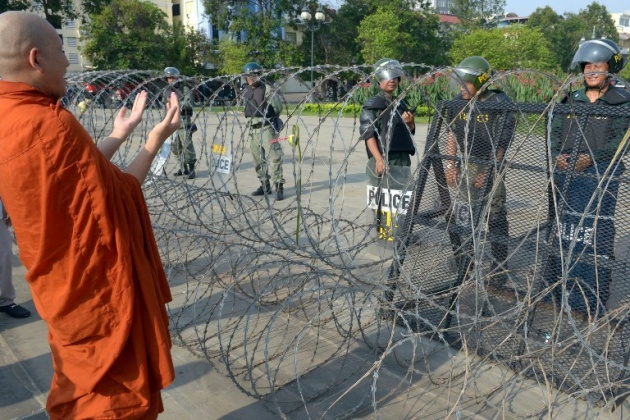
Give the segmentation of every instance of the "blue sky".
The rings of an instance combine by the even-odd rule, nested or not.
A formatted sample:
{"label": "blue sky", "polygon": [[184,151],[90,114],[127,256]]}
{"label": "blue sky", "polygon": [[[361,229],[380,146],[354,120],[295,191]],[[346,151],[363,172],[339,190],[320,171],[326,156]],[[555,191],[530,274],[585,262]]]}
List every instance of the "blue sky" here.
{"label": "blue sky", "polygon": [[[526,16],[530,14],[539,7],[544,7],[548,5],[558,14],[563,14],[566,12],[577,13],[595,1],[591,0],[575,0],[567,1],[535,0],[524,1],[522,0],[506,0],[505,13],[513,12],[520,16]],[[605,6],[609,13],[630,12],[630,1],[626,0],[602,0],[597,2]]]}
{"label": "blue sky", "polygon": [[[586,9],[588,5],[592,4],[594,0],[573,0],[569,1],[535,0],[506,0],[505,13],[513,12],[521,16],[526,16],[530,14],[536,9],[548,5],[559,14],[563,14],[566,12],[577,13],[582,9]],[[630,12],[630,0],[601,0],[597,2],[607,7],[608,13],[626,12]],[[327,3],[334,7],[339,7],[343,2],[343,0],[322,0],[323,3]],[[557,3],[563,3],[559,6]]]}

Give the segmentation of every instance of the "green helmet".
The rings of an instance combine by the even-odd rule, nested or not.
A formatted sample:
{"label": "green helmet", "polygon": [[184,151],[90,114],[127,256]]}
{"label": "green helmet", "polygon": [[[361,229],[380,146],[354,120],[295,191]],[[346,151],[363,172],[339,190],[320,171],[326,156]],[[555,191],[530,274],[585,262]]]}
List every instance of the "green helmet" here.
{"label": "green helmet", "polygon": [[379,60],[375,63],[375,77],[379,83],[382,81],[402,77],[404,73],[402,66],[398,60],[388,58],[384,58]]}
{"label": "green helmet", "polygon": [[263,69],[262,68],[258,63],[254,62],[248,62],[243,68],[243,73],[246,74],[259,73]]}
{"label": "green helmet", "polygon": [[469,56],[462,61],[453,69],[453,78],[455,78],[458,83],[467,82],[472,83],[476,90],[479,90],[490,78],[492,74],[492,70],[487,60],[479,56]]}
{"label": "green helmet", "polygon": [[178,69],[174,67],[167,67],[164,69],[164,73],[166,77],[170,77],[179,78],[181,75]]}
{"label": "green helmet", "polygon": [[607,62],[609,66],[609,73],[617,73],[623,69],[627,62],[626,58],[622,56],[619,46],[613,41],[609,39],[603,38],[602,39],[590,40],[585,42],[580,45],[573,58],[570,68],[573,69],[579,64],[582,71],[587,63]]}

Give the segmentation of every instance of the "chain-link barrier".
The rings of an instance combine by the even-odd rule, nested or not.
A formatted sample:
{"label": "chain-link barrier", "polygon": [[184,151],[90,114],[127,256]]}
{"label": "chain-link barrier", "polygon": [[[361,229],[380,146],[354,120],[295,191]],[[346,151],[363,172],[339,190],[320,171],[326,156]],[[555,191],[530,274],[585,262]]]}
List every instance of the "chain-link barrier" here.
{"label": "chain-link barrier", "polygon": [[[280,68],[260,76],[286,99],[282,128],[272,141],[283,147],[284,200],[278,202],[273,194],[250,196],[259,185],[250,150],[250,124],[243,114],[243,77],[183,77],[176,82],[194,104],[192,116],[195,179],[177,175],[183,154],[164,147],[143,187],[174,299],[168,306],[175,343],[185,346],[229,376],[242,392],[264,400],[272,411],[289,418],[352,418],[378,415],[383,418],[537,418],[549,415],[597,417],[622,405],[627,394],[629,315],[627,274],[630,221],[630,186],[625,170],[630,108],[558,103],[567,90],[582,87],[579,75],[563,80],[534,70],[494,74],[488,85],[505,93],[505,101],[453,100],[457,92],[448,82],[451,69],[408,64],[398,94],[416,113],[415,154],[410,168],[390,167],[384,176],[373,176],[359,132],[361,105],[378,91],[369,67]],[[165,92],[172,88],[160,72],[121,71],[71,74],[65,103],[97,141],[109,134],[117,108],[130,105],[140,89],[150,93],[144,120],[113,159],[122,168],[137,154],[149,129],[163,116]],[[608,153],[599,153],[610,141],[616,144]]]}

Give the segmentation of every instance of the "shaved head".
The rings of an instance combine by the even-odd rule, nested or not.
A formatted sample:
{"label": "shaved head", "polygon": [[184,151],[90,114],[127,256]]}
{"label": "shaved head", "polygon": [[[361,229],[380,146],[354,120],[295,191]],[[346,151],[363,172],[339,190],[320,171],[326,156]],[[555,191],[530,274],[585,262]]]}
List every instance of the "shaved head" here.
{"label": "shaved head", "polygon": [[68,64],[63,51],[61,41],[54,27],[44,19],[33,13],[21,11],[8,11],[0,14],[0,73],[0,78],[5,81],[18,82],[23,82],[54,96],[59,97],[65,95],[65,86],[61,89],[59,79],[63,79]]}
{"label": "shaved head", "polygon": [[0,14],[0,37],[3,41],[0,45],[0,76],[5,79],[15,72],[19,72],[23,66],[28,62],[28,54],[31,48],[42,48],[49,39],[50,29],[55,30],[47,21],[32,13],[17,11],[10,11]]}

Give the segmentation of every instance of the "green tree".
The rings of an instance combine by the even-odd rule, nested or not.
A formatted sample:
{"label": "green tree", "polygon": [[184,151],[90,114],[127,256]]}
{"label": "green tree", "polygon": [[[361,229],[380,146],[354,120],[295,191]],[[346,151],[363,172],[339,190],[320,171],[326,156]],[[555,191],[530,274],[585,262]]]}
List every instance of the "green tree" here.
{"label": "green tree", "polygon": [[104,7],[106,7],[112,0],[81,0],[81,7],[80,11],[83,22],[84,23],[88,22],[90,15],[95,15],[100,14]]}
{"label": "green tree", "polygon": [[550,6],[536,9],[530,16],[525,26],[540,31],[548,42],[548,46],[553,57],[554,62],[565,71],[567,67],[562,65],[565,63],[567,56],[567,41],[565,38],[565,31],[567,27],[562,16],[558,15]]}
{"label": "green tree", "polygon": [[467,30],[471,30],[482,27],[487,27],[495,16],[503,16],[506,0],[454,0],[451,4],[450,9],[451,13],[455,15],[460,21],[463,27]]}
{"label": "green tree", "polygon": [[530,15],[527,26],[541,31],[547,40],[557,66],[564,71],[568,70],[574,54],[582,40],[594,38],[606,37],[618,42],[618,32],[605,6],[595,2],[577,14],[567,13],[564,18],[556,13],[551,7],[539,8]]}
{"label": "green tree", "polygon": [[164,46],[168,44],[169,27],[166,20],[166,14],[152,3],[135,0],[112,0],[100,13],[90,16],[90,20],[84,28],[85,32],[84,36],[85,44],[83,50],[84,55],[99,69],[137,69],[141,70],[161,68],[166,64],[165,60],[171,58],[164,54]]}
{"label": "green tree", "polygon": [[165,64],[175,66],[184,74],[191,75],[200,75],[208,72],[206,64],[212,62],[213,56],[213,49],[211,44],[205,35],[201,32],[185,26],[180,23],[176,23],[166,31],[164,48]]}
{"label": "green tree", "polygon": [[79,16],[73,0],[33,0],[32,9],[37,10],[41,10],[44,14],[45,19],[54,27],[58,29],[62,27],[62,22],[67,19],[75,19]]}
{"label": "green tree", "polygon": [[284,25],[295,21],[300,12],[296,6],[295,2],[290,0],[204,0],[205,12],[212,18],[212,24],[221,30],[229,32],[234,40],[243,42],[248,48],[251,60],[255,60],[264,67],[272,67],[279,63],[285,63],[285,43],[281,37],[281,29]]}
{"label": "green tree", "polygon": [[244,65],[251,60],[248,53],[248,49],[246,45],[239,43],[227,38],[225,38],[219,42],[218,47],[219,52],[218,56],[218,60],[214,63],[216,68],[219,70],[219,74],[228,75],[233,75],[242,73]]}
{"label": "green tree", "polygon": [[586,31],[581,35],[588,39],[589,37],[596,38],[606,37],[617,42],[619,38],[619,35],[614,22],[605,6],[594,1],[592,4],[588,5],[586,9],[580,11],[578,15],[583,21],[586,26]]}
{"label": "green tree", "polygon": [[447,48],[439,32],[439,20],[436,14],[427,10],[418,11],[400,6],[406,2],[392,2],[385,6],[379,7],[376,12],[365,17],[358,28],[358,40],[361,47],[361,54],[367,63],[372,63],[383,57],[390,57],[403,62],[421,62],[431,65],[444,64]]}
{"label": "green tree", "polygon": [[11,11],[26,10],[30,8],[31,2],[27,0],[0,0],[0,13],[7,11]]}
{"label": "green tree", "polygon": [[372,4],[375,2],[364,0],[346,0],[341,6],[328,26],[327,31],[330,35],[331,51],[329,58],[332,63],[337,63],[343,65],[351,65],[365,62],[361,50],[361,46],[358,42],[359,26],[361,22],[368,16],[376,12],[377,5]]}
{"label": "green tree", "polygon": [[538,69],[545,70],[555,68],[553,57],[547,46],[547,42],[543,35],[540,31],[521,25],[514,25],[509,27],[486,30],[481,29],[473,31],[469,34],[461,37],[455,41],[451,50],[452,65],[456,65],[465,58],[472,55],[478,55],[486,58],[493,68],[500,70],[506,70],[519,68],[524,69]]}

